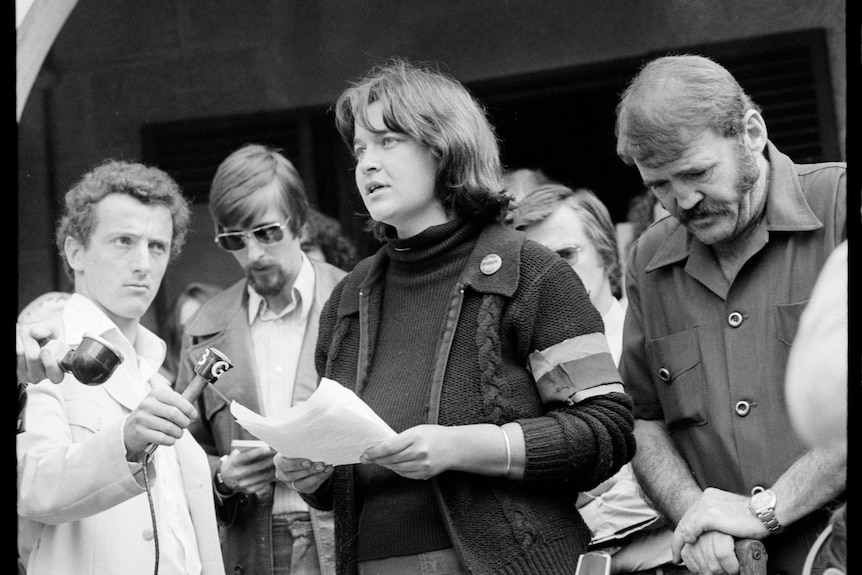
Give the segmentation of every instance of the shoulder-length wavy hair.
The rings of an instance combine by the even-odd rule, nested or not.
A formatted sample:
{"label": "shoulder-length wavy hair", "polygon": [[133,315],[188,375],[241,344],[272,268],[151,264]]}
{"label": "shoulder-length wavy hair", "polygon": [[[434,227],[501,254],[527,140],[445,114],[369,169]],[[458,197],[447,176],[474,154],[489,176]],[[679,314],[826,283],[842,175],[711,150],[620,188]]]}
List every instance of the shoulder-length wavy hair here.
{"label": "shoulder-length wavy hair", "polygon": [[[498,140],[483,107],[459,81],[427,64],[413,63],[401,58],[393,58],[372,68],[365,76],[351,84],[340,96],[335,104],[336,126],[343,140],[352,151],[356,125],[373,132],[368,117],[368,106],[378,102],[382,103],[383,121],[388,130],[407,134],[428,148],[437,160],[436,198],[448,213],[464,220],[501,220],[506,212],[509,200],[504,188]],[[385,225],[371,220],[368,227],[381,239]]]}

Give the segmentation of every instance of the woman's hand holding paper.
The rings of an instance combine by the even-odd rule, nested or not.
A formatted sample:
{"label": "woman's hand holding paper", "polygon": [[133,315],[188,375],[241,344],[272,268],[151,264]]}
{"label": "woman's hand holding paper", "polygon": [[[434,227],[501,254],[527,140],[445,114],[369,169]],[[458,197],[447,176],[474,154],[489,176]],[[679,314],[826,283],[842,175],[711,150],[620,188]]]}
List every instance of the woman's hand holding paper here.
{"label": "woman's hand holding paper", "polygon": [[276,469],[275,475],[278,480],[284,482],[293,489],[301,493],[314,493],[331,475],[335,467],[322,462],[313,462],[307,459],[287,457],[278,452],[273,459]]}

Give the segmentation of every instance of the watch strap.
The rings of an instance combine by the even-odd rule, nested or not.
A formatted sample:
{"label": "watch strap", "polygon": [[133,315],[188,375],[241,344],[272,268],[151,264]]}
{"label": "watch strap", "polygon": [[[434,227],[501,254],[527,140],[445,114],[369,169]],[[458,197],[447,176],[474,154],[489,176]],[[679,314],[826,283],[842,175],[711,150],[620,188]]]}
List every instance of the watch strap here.
{"label": "watch strap", "polygon": [[757,493],[761,491],[768,493],[771,497],[771,505],[762,508],[756,509],[750,500],[749,505],[750,511],[760,520],[771,534],[776,534],[782,532],[784,528],[775,516],[774,509],[776,498],[775,494],[770,490],[759,489],[752,492],[752,497]]}
{"label": "watch strap", "polygon": [[227,457],[227,455],[221,457],[219,469],[216,471],[214,479],[214,485],[215,489],[220,495],[224,496],[228,496],[233,494],[233,490],[224,483],[223,478],[221,474],[221,465]]}
{"label": "watch strap", "polygon": [[774,534],[783,531],[783,527],[778,521],[774,514],[774,510],[770,509],[765,511],[757,514],[757,515],[764,524],[766,526],[767,530]]}

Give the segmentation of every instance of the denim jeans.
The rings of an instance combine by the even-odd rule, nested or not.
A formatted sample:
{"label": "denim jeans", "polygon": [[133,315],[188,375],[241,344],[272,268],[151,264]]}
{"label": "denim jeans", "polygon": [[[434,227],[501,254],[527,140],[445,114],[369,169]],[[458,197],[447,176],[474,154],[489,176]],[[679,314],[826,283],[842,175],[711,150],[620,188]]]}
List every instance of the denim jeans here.
{"label": "denim jeans", "polygon": [[446,549],[407,556],[401,556],[378,560],[365,561],[358,563],[358,569],[359,575],[470,575],[461,563],[454,548]]}
{"label": "denim jeans", "polygon": [[311,521],[308,513],[290,513],[283,516],[273,517],[272,535],[274,575],[320,575],[320,567],[314,539]]}

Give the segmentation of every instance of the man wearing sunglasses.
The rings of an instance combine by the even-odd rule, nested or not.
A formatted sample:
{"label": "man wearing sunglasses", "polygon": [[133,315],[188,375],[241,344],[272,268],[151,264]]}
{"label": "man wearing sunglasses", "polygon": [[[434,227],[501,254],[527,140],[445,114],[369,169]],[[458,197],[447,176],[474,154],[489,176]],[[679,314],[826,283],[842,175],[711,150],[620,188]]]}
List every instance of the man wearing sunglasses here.
{"label": "man wearing sunglasses", "polygon": [[230,358],[235,367],[201,395],[196,405],[201,415],[189,428],[209,455],[223,542],[222,548],[227,571],[250,575],[313,575],[334,573],[331,515],[309,509],[297,493],[275,479],[274,452],[265,446],[242,450],[232,447],[233,439],[255,439],[236,423],[228,408],[232,399],[265,416],[275,416],[311,395],[318,383],[314,360],[319,314],[334,285],[347,273],[326,263],[308,258],[300,248],[300,238],[309,210],[303,183],[294,166],[275,149],[249,144],[232,153],[220,165],[211,185],[209,207],[215,226],[215,242],[234,257],[247,276],[205,303],[185,327],[176,386],[181,392],[192,380],[194,363],[206,346],[216,347]]}

